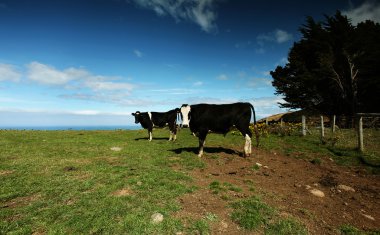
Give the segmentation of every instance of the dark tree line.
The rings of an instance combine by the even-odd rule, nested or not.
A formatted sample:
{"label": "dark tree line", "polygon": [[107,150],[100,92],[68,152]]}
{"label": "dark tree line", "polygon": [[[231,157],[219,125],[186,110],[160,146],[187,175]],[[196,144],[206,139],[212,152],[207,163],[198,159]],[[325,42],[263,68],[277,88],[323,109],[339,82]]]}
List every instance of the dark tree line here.
{"label": "dark tree line", "polygon": [[300,30],[302,37],[300,41],[295,42],[288,55],[288,63],[284,66],[279,66],[270,74],[274,79],[272,83],[276,90],[276,94],[283,95],[286,102],[279,104],[283,107],[293,109],[298,108],[317,111],[327,115],[341,115],[352,116],[358,112],[380,112],[380,24],[370,21],[366,21],[353,26],[348,18],[338,11],[333,17],[325,16],[325,22],[316,22],[313,18],[308,17],[305,24],[301,26]]}

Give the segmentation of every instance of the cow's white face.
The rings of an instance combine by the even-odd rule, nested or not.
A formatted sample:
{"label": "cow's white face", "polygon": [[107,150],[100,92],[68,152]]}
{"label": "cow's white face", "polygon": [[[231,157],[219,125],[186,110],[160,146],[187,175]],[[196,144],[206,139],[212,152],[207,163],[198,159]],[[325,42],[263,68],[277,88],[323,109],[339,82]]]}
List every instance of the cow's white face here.
{"label": "cow's white face", "polygon": [[189,125],[189,117],[190,109],[191,111],[190,105],[182,105],[181,109],[180,110],[182,118],[182,126],[184,127],[188,127]]}

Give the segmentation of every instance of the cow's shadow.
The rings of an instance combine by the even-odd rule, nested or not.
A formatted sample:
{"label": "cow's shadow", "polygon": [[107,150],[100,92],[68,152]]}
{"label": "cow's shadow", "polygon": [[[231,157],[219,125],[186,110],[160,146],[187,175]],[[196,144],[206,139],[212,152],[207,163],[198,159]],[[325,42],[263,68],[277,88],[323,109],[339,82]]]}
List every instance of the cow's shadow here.
{"label": "cow's shadow", "polygon": [[[242,155],[241,153],[232,149],[228,149],[223,147],[204,147],[204,153],[222,153],[240,155],[238,156]],[[181,154],[183,152],[189,152],[193,153],[198,154],[198,147],[182,147],[184,148],[180,148],[169,150],[177,154]]]}
{"label": "cow's shadow", "polygon": [[[152,141],[157,140],[169,140],[169,138],[167,137],[154,137],[153,136]],[[149,139],[149,137],[139,137],[141,138],[136,138],[133,140],[138,141],[143,140],[148,141]]]}

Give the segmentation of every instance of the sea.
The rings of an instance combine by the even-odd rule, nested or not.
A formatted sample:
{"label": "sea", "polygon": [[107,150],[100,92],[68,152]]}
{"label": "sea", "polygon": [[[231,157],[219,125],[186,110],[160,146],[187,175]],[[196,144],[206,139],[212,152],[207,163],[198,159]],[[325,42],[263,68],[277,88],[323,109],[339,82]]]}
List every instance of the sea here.
{"label": "sea", "polygon": [[128,125],[124,125],[126,126],[0,126],[0,130],[38,130],[45,131],[64,130],[84,130],[88,131],[101,130],[137,130],[142,129],[140,125],[132,125],[134,126]]}

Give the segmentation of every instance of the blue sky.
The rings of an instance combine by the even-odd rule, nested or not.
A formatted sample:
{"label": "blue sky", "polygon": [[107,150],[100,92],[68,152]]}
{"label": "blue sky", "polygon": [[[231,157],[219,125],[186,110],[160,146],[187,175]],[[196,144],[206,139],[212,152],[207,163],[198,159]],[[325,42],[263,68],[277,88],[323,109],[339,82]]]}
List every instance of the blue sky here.
{"label": "blue sky", "polygon": [[355,23],[368,19],[380,22],[380,4],[376,1],[326,1],[305,1],[193,0],[56,0],[44,1],[0,0],[0,126],[113,125],[133,125],[132,111],[165,111],[178,107],[182,104],[211,103],[251,102],[255,107],[258,118],[285,111],[277,107],[282,97],[275,96],[269,72],[287,61],[287,54],[294,42],[300,39],[299,27],[305,23],[306,15],[318,20],[324,19],[324,14],[332,15],[339,9]]}

